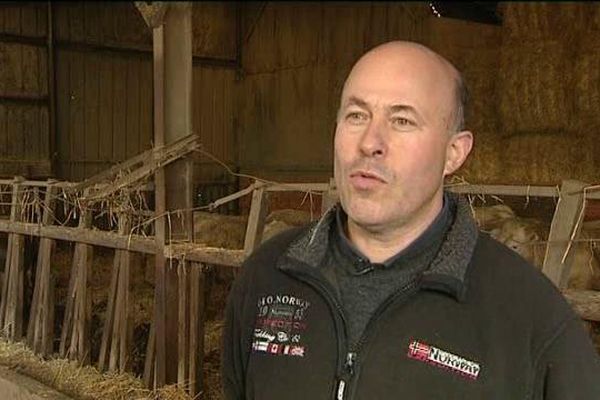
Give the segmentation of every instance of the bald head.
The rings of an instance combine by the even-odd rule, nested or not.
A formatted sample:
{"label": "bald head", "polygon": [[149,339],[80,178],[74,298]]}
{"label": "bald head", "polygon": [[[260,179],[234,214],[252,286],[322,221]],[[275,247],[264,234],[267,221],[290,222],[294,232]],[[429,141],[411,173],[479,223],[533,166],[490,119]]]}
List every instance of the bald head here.
{"label": "bald head", "polygon": [[467,99],[467,92],[461,74],[448,60],[426,47],[418,43],[402,41],[394,41],[377,46],[362,56],[352,69],[344,85],[342,96],[342,102],[356,79],[367,77],[367,79],[377,79],[386,78],[381,75],[389,75],[388,85],[394,85],[394,73],[405,73],[416,79],[426,80],[428,84],[435,86],[437,96],[441,96],[440,100],[444,103],[441,107],[445,109],[442,116],[448,129],[452,133],[464,130],[464,111]]}

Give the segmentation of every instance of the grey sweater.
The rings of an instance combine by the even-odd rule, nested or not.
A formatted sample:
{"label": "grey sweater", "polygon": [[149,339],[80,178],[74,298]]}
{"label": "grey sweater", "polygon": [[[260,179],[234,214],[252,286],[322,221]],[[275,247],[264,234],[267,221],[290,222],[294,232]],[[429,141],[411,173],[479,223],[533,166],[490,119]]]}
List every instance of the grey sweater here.
{"label": "grey sweater", "polygon": [[338,293],[346,318],[348,339],[351,347],[356,345],[369,321],[381,304],[390,296],[416,279],[419,273],[425,271],[439,250],[449,226],[451,225],[456,206],[450,197],[445,196],[443,208],[431,225],[413,242],[406,248],[382,263],[371,263],[350,241],[345,233],[346,229],[347,215],[339,206],[335,222],[336,228],[330,230],[330,248],[328,260],[330,264],[328,270],[335,272],[332,282]]}

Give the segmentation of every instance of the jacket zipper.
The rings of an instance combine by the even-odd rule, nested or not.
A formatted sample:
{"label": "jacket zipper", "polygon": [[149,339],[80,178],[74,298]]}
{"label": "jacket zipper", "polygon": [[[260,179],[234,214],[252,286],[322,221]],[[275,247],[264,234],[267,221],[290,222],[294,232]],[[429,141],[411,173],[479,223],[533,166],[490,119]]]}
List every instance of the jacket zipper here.
{"label": "jacket zipper", "polygon": [[[377,309],[374,314],[369,320],[358,342],[352,349],[348,348],[346,328],[347,324],[342,307],[334,296],[331,295],[325,284],[312,275],[298,271],[295,271],[294,275],[315,288],[319,292],[329,305],[331,309],[337,311],[338,321],[334,316],[334,321],[338,342],[338,366],[337,368],[339,377],[335,386],[334,400],[348,400],[353,398],[354,390],[351,390],[350,397],[346,396],[348,392],[350,382],[356,382],[358,376],[354,377],[356,370],[356,366],[360,352],[370,335],[372,328],[382,315],[387,308],[401,298],[406,298],[411,295],[418,285],[419,278],[405,285],[382,303]],[[346,354],[341,374],[339,365],[342,354]],[[342,328],[343,335],[340,335],[339,323],[340,319],[342,324]]]}
{"label": "jacket zipper", "polygon": [[[412,295],[418,287],[420,279],[417,277],[416,279],[403,286],[392,295],[387,298],[376,310],[372,317],[368,321],[362,334],[357,343],[348,351],[346,359],[346,364],[351,376],[357,374],[350,387],[348,387],[348,382],[345,381],[343,391],[349,394],[347,399],[352,399],[354,395],[356,383],[358,380],[359,372],[356,366],[360,364],[360,356],[364,356],[362,351],[364,346],[368,341],[374,329],[374,327],[384,314],[387,309],[392,305],[406,299]],[[344,400],[347,398],[342,396],[339,400]]]}
{"label": "jacket zipper", "polygon": [[345,390],[349,376],[348,371],[353,372],[353,368],[349,370],[349,367],[352,367],[352,360],[349,366],[347,355],[343,365],[340,365],[342,355],[350,353],[347,350],[347,334],[346,329],[347,323],[341,306],[335,297],[333,296],[324,283],[315,277],[307,273],[299,271],[294,271],[292,275],[308,284],[317,290],[325,300],[334,316],[334,324],[336,331],[336,335],[338,343],[338,360],[336,368],[337,374],[334,395],[334,400],[344,400]]}

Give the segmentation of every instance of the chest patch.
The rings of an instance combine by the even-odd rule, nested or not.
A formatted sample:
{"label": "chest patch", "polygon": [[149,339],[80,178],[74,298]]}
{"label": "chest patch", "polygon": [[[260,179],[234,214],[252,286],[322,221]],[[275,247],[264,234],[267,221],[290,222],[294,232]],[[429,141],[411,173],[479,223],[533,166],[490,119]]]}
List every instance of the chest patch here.
{"label": "chest patch", "polygon": [[474,380],[478,378],[481,369],[480,365],[476,362],[468,360],[460,356],[443,350],[434,346],[429,345],[421,341],[412,340],[408,347],[408,357],[415,360],[427,363],[460,375],[466,378]]}
{"label": "chest patch", "polygon": [[292,295],[284,294],[263,295],[258,299],[256,319],[253,336],[252,351],[284,356],[304,357],[307,350],[302,340],[302,335],[307,328],[306,315],[310,305],[308,301]]}

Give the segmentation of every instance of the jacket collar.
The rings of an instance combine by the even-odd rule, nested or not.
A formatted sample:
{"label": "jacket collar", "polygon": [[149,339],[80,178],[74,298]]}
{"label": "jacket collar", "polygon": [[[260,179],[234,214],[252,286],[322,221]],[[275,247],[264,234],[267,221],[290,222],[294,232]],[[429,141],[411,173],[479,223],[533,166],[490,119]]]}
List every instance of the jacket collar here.
{"label": "jacket collar", "polygon": [[[453,216],[453,220],[447,232],[446,237],[430,266],[422,275],[420,281],[422,288],[439,291],[449,294],[459,301],[465,301],[468,281],[467,273],[478,235],[478,228],[472,216],[471,210],[467,201],[456,194],[446,193]],[[329,248],[330,229],[335,229],[335,225],[338,203],[325,212],[321,219],[311,225],[307,232],[296,239],[291,243],[278,264],[278,268],[292,272],[299,270],[317,275]],[[302,264],[286,262],[285,259],[299,262]],[[307,269],[306,265],[312,268]]]}

